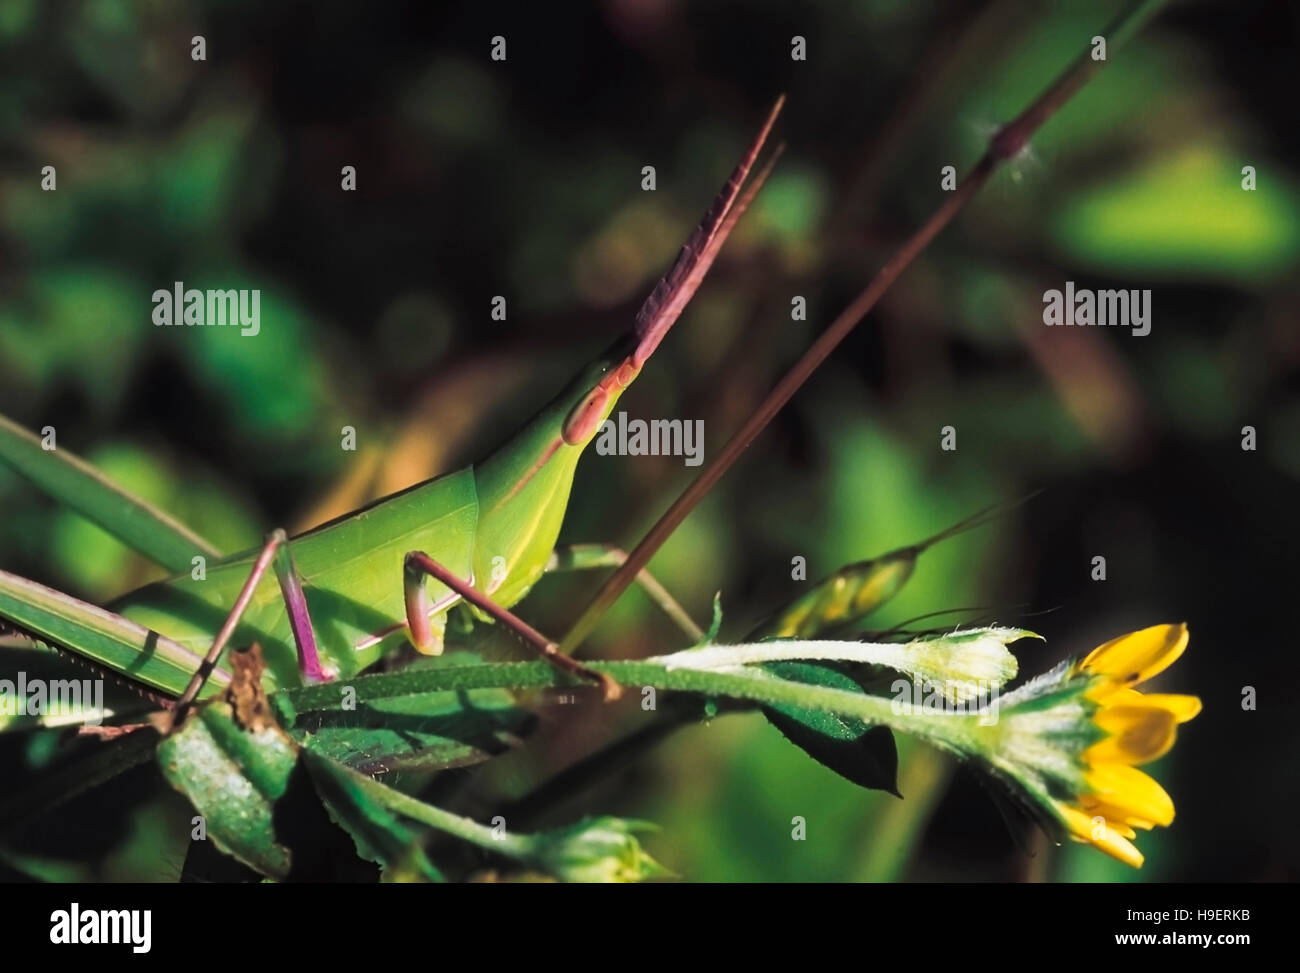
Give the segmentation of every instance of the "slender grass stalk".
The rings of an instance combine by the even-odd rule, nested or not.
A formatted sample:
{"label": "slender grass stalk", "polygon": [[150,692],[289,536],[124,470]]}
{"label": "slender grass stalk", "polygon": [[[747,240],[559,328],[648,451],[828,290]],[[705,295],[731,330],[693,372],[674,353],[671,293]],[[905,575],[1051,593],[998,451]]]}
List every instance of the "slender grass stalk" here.
{"label": "slender grass stalk", "polygon": [[[625,563],[611,574],[559,644],[560,653],[571,654],[590,635],[595,626],[674,531],[804,383],[974,195],[979,191],[999,166],[1026,148],[1032,135],[1070,99],[1107,61],[1093,61],[1090,46],[1032,103],[994,136],[982,158],[924,224],[907,240],[864,289],[809,348],[693,482],[683,492],[630,553]],[[1116,53],[1168,0],[1141,0],[1129,6],[1106,30],[1108,56]]]}

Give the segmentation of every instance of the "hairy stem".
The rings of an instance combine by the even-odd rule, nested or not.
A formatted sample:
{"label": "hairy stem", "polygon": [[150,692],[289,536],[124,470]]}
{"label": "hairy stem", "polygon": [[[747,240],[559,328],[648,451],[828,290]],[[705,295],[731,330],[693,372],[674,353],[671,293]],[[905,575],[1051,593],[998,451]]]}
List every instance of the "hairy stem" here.
{"label": "hairy stem", "polygon": [[[657,690],[688,692],[759,704],[784,705],[833,712],[874,725],[888,725],[901,732],[913,734],[949,751],[968,752],[977,745],[979,712],[939,712],[896,706],[890,698],[779,679],[757,669],[721,672],[667,667],[654,658],[639,661],[592,662],[589,667],[626,686],[653,687]],[[356,678],[351,684],[358,703],[393,697],[484,688],[531,689],[573,685],[570,679],[545,663],[533,662],[406,670]],[[321,685],[283,691],[296,713],[337,707],[338,685]]]}

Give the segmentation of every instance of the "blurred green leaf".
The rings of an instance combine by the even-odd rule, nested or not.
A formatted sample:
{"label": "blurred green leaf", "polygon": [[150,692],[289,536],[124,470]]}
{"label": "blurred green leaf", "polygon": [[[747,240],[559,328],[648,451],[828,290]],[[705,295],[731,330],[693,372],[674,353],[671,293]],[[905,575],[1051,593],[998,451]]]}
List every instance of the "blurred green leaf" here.
{"label": "blurred green leaf", "polygon": [[[1016,28],[1008,46],[984,64],[961,93],[968,146],[982,151],[986,140],[998,126],[1018,115],[1107,24],[1115,8],[1100,9],[1098,4],[1046,4],[1031,17],[1019,17],[1010,22]],[[1146,34],[1136,44],[1117,56],[1062,108],[1058,118],[1035,134],[1031,151],[1040,157],[1055,157],[1125,135],[1132,130],[1130,119],[1143,116],[1144,104],[1130,93],[1157,90],[1192,96],[1197,78],[1178,49]]]}
{"label": "blurred green leaf", "polygon": [[755,204],[756,213],[783,238],[802,239],[811,236],[822,222],[829,194],[824,180],[817,171],[806,167],[781,166],[779,171],[773,173]]}
{"label": "blurred green leaf", "polygon": [[105,529],[131,547],[175,573],[188,572],[196,555],[214,558],[221,556],[215,548],[169,516],[113,483],[97,470],[54,441],[55,448],[44,449],[40,438],[0,415],[0,460],[7,463],[57,500]]}
{"label": "blurred green leaf", "polygon": [[158,738],[151,730],[142,730],[94,749],[84,756],[68,761],[58,768],[45,774],[35,785],[8,796],[0,805],[0,829],[7,830],[22,822],[36,819],[53,808],[150,759]]}
{"label": "blurred green leaf", "polygon": [[1194,147],[1120,176],[1106,185],[1068,194],[1051,221],[1051,233],[1054,244],[1070,258],[1126,278],[1141,274],[1210,278],[1248,284],[1263,283],[1294,271],[1300,255],[1300,197],[1288,173],[1266,160],[1259,160],[1256,191],[1243,190],[1241,168],[1252,161],[1247,154],[1229,154],[1217,148]]}
{"label": "blurred green leaf", "polygon": [[205,289],[218,280],[221,288],[259,290],[260,329],[254,334],[230,327],[188,327],[177,335],[179,347],[203,382],[215,387],[228,406],[224,415],[246,434],[275,439],[304,433],[309,427],[317,428],[329,410],[325,373],[319,357],[312,353],[310,318],[295,300],[233,272],[223,275],[209,273],[184,282],[187,288]]}
{"label": "blurred green leaf", "polygon": [[[40,388],[65,377],[84,390],[97,407],[114,407],[128,386],[134,363],[148,335],[147,306],[127,277],[110,270],[73,264],[47,268],[29,277],[23,299],[0,306],[0,361]],[[93,368],[87,365],[93,354]]]}

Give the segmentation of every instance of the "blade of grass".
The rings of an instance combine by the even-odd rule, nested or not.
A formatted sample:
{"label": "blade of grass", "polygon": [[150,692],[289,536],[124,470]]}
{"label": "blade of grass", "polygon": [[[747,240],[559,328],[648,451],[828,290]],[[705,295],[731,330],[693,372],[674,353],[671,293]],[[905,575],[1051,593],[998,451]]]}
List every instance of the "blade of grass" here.
{"label": "blade of grass", "polygon": [[214,559],[222,556],[214,546],[168,515],[113,483],[91,465],[63,448],[46,450],[38,437],[0,415],[0,459],[55,499],[98,525],[136,551],[175,573],[191,571],[193,556],[200,555]]}
{"label": "blade of grass", "polygon": [[[158,633],[109,611],[38,583],[0,570],[0,615],[28,634],[101,664],[138,682],[172,693],[185,684],[204,661],[201,655]],[[214,669],[207,685],[208,692],[215,692],[230,682],[228,670]]]}

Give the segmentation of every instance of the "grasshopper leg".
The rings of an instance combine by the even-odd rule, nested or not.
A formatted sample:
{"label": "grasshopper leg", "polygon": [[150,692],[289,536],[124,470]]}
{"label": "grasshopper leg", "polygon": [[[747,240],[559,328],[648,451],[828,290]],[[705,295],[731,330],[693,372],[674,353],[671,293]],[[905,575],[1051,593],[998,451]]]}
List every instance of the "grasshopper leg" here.
{"label": "grasshopper leg", "polygon": [[607,675],[588,668],[559,650],[557,644],[533,628],[517,616],[468,584],[424,552],[412,551],[406,555],[404,563],[404,590],[408,623],[414,639],[430,635],[428,610],[432,609],[424,590],[427,576],[432,576],[470,603],[513,631],[532,646],[544,659],[563,672],[591,680],[601,685],[607,702],[616,699],[621,695],[621,688]]}
{"label": "grasshopper leg", "polygon": [[268,568],[274,566],[287,607],[291,626],[298,650],[301,671],[309,681],[323,681],[333,677],[321,665],[303,589],[289,554],[286,533],[278,528],[269,535],[228,615],[213,641],[202,663],[192,677],[177,705],[177,712],[181,714],[196,697],[214,668],[244,614]]}
{"label": "grasshopper leg", "polygon": [[[421,653],[427,655],[442,655],[446,622],[445,609],[459,600],[460,595],[453,593],[435,603],[428,597],[426,579],[429,572],[424,569],[416,556],[429,558],[421,552],[410,552],[405,557],[403,583],[406,625],[411,643]],[[472,586],[475,580],[472,574],[465,584]]]}
{"label": "grasshopper leg", "polygon": [[[446,625],[445,611],[461,600],[461,596],[454,592],[435,602],[429,601],[423,590],[422,575],[408,575],[404,578],[407,622],[398,622],[366,635],[356,643],[355,650],[361,651],[372,647],[397,632],[406,630],[411,642],[422,654],[440,655],[443,649],[443,636]],[[472,573],[465,583],[472,586],[475,580]],[[419,621],[421,617],[427,620],[424,624]]]}
{"label": "grasshopper leg", "polygon": [[[622,548],[608,544],[590,543],[557,546],[544,568],[547,573],[575,571],[621,566],[627,560],[627,554]],[[704,633],[665,587],[646,569],[642,569],[635,579],[646,595],[691,639],[692,643],[697,643],[704,637]]]}
{"label": "grasshopper leg", "polygon": [[308,682],[330,681],[336,675],[322,666],[303,586],[294,565],[285,533],[277,528],[272,534],[268,544],[275,543],[274,568],[288,613],[289,621],[296,645],[301,673]]}

